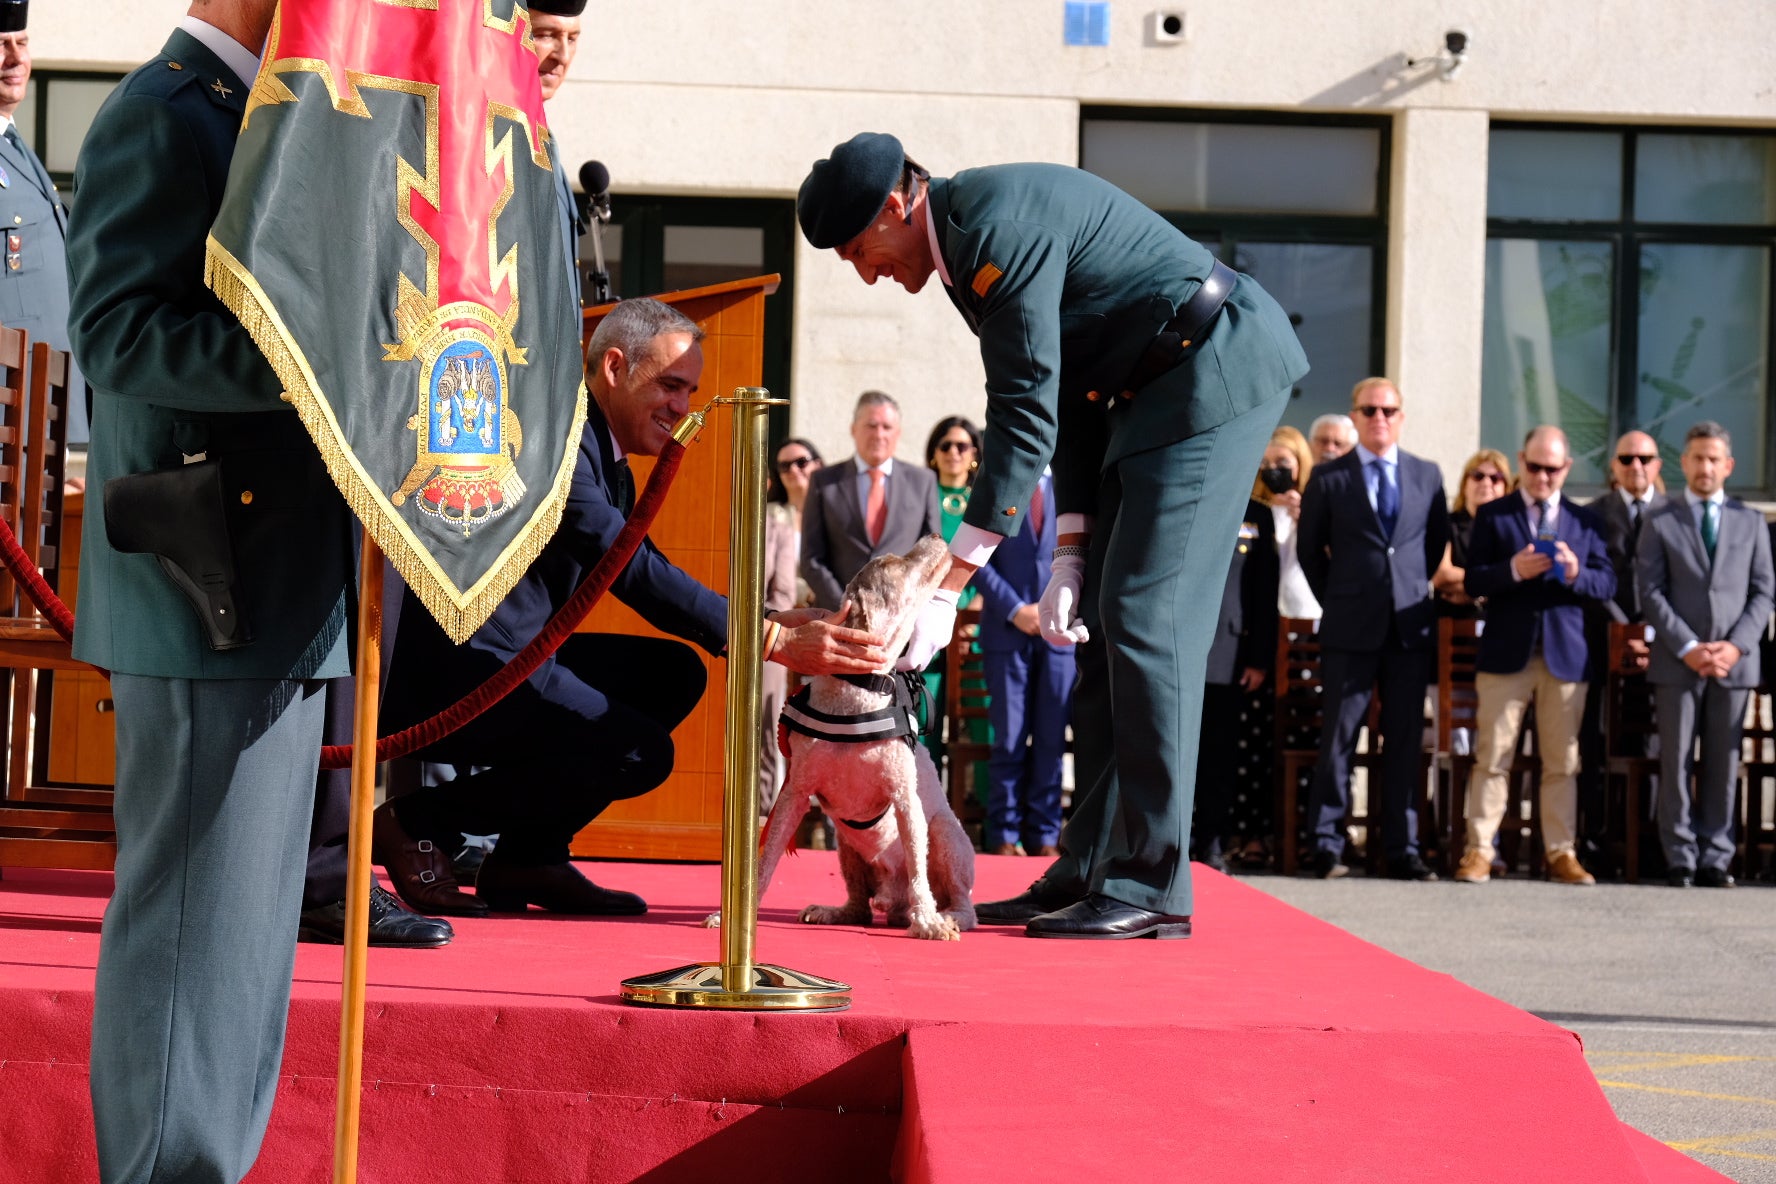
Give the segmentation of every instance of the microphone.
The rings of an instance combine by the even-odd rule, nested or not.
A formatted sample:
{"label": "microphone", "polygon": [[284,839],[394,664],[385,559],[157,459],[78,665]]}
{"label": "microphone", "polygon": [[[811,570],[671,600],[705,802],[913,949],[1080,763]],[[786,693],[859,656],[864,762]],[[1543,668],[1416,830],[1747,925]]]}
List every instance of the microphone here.
{"label": "microphone", "polygon": [[615,298],[604,258],[602,237],[604,228],[611,220],[610,190],[610,172],[601,161],[588,160],[579,168],[579,179],[587,199],[587,215],[591,223],[590,232],[594,253],[594,267],[586,273],[586,280],[591,290],[594,303],[605,303]]}
{"label": "microphone", "polygon": [[608,223],[610,219],[610,174],[608,169],[601,161],[589,160],[582,164],[579,170],[579,180],[588,200],[588,211],[600,221]]}

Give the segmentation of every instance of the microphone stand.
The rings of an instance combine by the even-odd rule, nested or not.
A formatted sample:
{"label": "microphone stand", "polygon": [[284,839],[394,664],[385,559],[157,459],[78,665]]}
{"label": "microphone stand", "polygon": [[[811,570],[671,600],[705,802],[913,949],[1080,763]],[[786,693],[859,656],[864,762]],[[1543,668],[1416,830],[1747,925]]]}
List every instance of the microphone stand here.
{"label": "microphone stand", "polygon": [[616,299],[605,263],[603,247],[603,232],[612,217],[608,191],[588,196],[587,215],[594,257],[594,267],[586,273],[586,279],[591,289],[592,304],[599,305],[611,302]]}

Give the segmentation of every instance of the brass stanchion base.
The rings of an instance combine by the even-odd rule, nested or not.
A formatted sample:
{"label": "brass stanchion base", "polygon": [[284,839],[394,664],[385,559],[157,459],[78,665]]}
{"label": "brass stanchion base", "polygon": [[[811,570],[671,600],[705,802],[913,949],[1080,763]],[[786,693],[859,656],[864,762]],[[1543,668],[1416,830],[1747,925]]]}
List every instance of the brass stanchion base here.
{"label": "brass stanchion base", "polygon": [[850,985],[774,965],[756,964],[752,967],[752,984],[748,990],[726,991],[721,963],[699,963],[623,980],[620,995],[625,1002],[649,1006],[739,1010],[846,1010],[850,1005]]}

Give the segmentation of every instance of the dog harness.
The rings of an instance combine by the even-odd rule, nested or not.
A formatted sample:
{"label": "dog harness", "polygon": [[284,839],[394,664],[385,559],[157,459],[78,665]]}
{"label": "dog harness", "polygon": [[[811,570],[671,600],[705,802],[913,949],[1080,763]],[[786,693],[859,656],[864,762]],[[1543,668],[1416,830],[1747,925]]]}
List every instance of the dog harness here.
{"label": "dog harness", "polygon": [[[811,684],[789,699],[780,716],[778,732],[779,749],[789,759],[788,732],[793,731],[819,739],[842,743],[865,743],[900,738],[911,748],[917,748],[919,705],[927,693],[919,672],[898,672],[893,675],[838,675],[834,676],[872,692],[891,696],[891,702],[881,710],[853,715],[838,715],[811,708]],[[836,819],[843,824],[857,830],[869,830],[887,814],[888,810],[867,821]]]}

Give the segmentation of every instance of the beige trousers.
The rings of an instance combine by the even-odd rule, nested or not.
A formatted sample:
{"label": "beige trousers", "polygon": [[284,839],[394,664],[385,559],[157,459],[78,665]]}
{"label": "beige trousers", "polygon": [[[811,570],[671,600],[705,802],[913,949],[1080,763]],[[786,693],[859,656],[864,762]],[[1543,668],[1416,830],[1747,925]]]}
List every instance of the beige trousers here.
{"label": "beige trousers", "polygon": [[1588,690],[1586,683],[1555,680],[1538,652],[1521,671],[1511,674],[1477,673],[1476,753],[1468,789],[1467,848],[1490,852],[1508,803],[1508,779],[1524,714],[1532,697],[1536,706],[1537,748],[1541,765],[1540,812],[1545,854],[1572,850],[1577,826],[1576,775],[1579,764],[1579,732]]}

